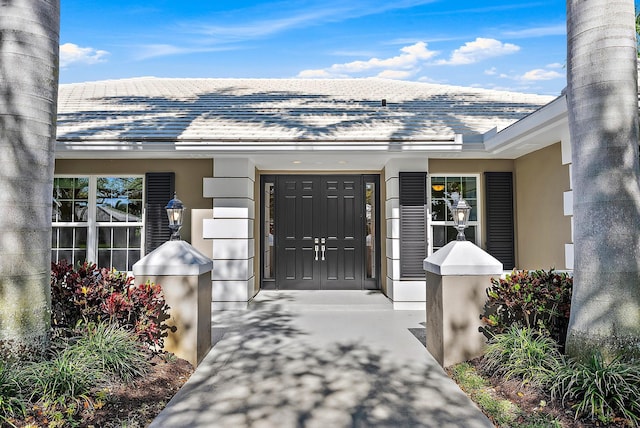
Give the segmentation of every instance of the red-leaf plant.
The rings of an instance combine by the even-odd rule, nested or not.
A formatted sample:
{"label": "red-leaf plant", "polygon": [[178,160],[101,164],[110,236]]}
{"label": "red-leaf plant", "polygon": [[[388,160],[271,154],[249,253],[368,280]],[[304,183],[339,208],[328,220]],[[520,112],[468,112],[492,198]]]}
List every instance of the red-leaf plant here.
{"label": "red-leaf plant", "polygon": [[76,270],[64,260],[57,263],[52,263],[51,272],[52,313],[52,326],[72,329],[80,322],[85,323],[107,321],[129,329],[135,332],[141,341],[156,349],[162,347],[167,327],[165,322],[168,318],[168,306],[165,301],[160,284],[134,284],[133,278],[121,272],[98,267],[94,264],[87,262],[78,265]]}

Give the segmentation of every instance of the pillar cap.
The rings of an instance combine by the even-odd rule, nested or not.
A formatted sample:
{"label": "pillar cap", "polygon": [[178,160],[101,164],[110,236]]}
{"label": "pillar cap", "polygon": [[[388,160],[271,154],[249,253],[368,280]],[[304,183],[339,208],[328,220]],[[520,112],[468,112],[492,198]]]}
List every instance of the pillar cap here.
{"label": "pillar cap", "polygon": [[188,242],[180,240],[168,241],[141,259],[133,265],[133,270],[134,276],[198,276],[203,273],[210,272],[213,268],[213,261],[193,247]]}
{"label": "pillar cap", "polygon": [[503,264],[486,252],[474,244],[468,241],[452,241],[434,253],[423,261],[423,267],[425,271],[444,276],[489,275],[501,275],[503,272]]}

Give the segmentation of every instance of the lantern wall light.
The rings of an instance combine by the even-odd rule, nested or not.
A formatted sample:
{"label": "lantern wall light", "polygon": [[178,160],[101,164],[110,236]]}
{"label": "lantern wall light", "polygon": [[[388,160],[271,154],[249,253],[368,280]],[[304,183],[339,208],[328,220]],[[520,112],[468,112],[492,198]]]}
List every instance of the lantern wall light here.
{"label": "lantern wall light", "polygon": [[465,241],[466,239],[464,232],[468,222],[471,209],[471,206],[463,199],[459,197],[451,206],[451,212],[453,219],[455,228],[458,232],[456,239],[458,241]]}
{"label": "lantern wall light", "polygon": [[174,197],[170,200],[165,208],[166,210],[169,222],[169,228],[172,233],[170,239],[172,241],[181,239],[180,236],[179,231],[182,226],[183,222],[184,212],[186,208],[182,202],[182,201],[177,198],[176,193],[174,193]]}

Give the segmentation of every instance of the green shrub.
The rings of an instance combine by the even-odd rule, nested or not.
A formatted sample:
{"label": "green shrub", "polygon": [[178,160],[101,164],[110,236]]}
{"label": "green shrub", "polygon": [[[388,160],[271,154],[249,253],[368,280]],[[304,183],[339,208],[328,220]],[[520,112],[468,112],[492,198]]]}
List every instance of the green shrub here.
{"label": "green shrub", "polygon": [[108,321],[135,332],[140,341],[154,347],[162,347],[167,327],[165,322],[168,318],[168,306],[165,301],[160,285],[148,283],[144,284],[133,284],[133,279],[124,273],[97,267],[96,265],[86,262],[75,269],[64,261],[52,263],[51,272],[52,312],[51,326],[72,329],[80,322],[93,323]]}
{"label": "green shrub", "polygon": [[624,417],[638,427],[640,420],[640,367],[617,358],[609,362],[604,361],[601,354],[595,353],[586,364],[571,359],[559,369],[554,383],[550,386],[552,397],[561,399],[564,404],[570,404],[575,411],[575,417],[586,416],[609,424],[616,416]]}
{"label": "green shrub", "polygon": [[94,365],[92,361],[87,361],[71,352],[65,350],[49,360],[29,363],[23,369],[20,379],[22,385],[30,385],[29,397],[31,401],[56,401],[62,399],[72,399],[84,397],[96,383],[105,377],[99,368]]}
{"label": "green shrub", "polygon": [[10,424],[9,419],[10,418],[17,415],[25,415],[25,408],[20,395],[20,385],[15,376],[18,370],[13,364],[0,359],[0,426],[4,423]]}
{"label": "green shrub", "polygon": [[483,369],[489,373],[503,376],[507,379],[512,378],[520,379],[524,383],[539,387],[544,386],[554,375],[563,362],[563,358],[554,340],[546,336],[537,334],[529,328],[520,328],[512,325],[506,332],[493,336],[488,345],[483,360]]}
{"label": "green shrub", "polygon": [[140,343],[132,333],[116,325],[104,323],[86,325],[85,333],[71,346],[65,352],[76,358],[91,362],[96,365],[99,370],[114,374],[128,383],[147,373],[149,366],[146,355],[140,348]]}
{"label": "green shrub", "polygon": [[486,290],[488,298],[482,318],[486,325],[484,329],[489,337],[503,332],[513,325],[534,329],[552,338],[563,348],[565,343],[569,317],[573,280],[567,273],[556,273],[553,269],[549,271],[514,271],[504,279],[491,279],[491,286]]}

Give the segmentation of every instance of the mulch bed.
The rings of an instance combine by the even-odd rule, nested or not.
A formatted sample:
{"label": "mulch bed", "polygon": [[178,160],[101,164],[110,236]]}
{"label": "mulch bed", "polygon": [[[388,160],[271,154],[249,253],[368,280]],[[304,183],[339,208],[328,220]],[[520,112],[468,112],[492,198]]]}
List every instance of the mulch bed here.
{"label": "mulch bed", "polygon": [[[146,427],[158,415],[170,400],[188,379],[194,370],[191,364],[185,360],[177,358],[164,358],[156,354],[151,360],[151,368],[147,375],[131,384],[114,384],[110,386],[108,395],[103,406],[88,406],[82,413],[82,418],[78,426],[85,427],[105,428],[126,426],[131,427]],[[52,421],[47,420],[41,415],[36,415],[23,420],[13,420],[13,424],[19,427],[47,427]]]}
{"label": "mulch bed", "polygon": [[[552,416],[560,422],[563,428],[584,428],[607,427],[628,427],[623,421],[612,424],[606,424],[588,419],[574,419],[574,412],[570,409],[563,407],[560,401],[556,400],[551,400],[549,396],[538,389],[525,385],[523,386],[520,381],[512,379],[507,380],[499,376],[492,376],[487,378],[491,382],[492,388],[492,392],[496,394],[496,397],[509,400],[518,406],[526,415],[539,414]],[[481,365],[481,357],[468,362],[485,377],[487,377],[483,371]],[[522,419],[517,422],[524,422]]]}

